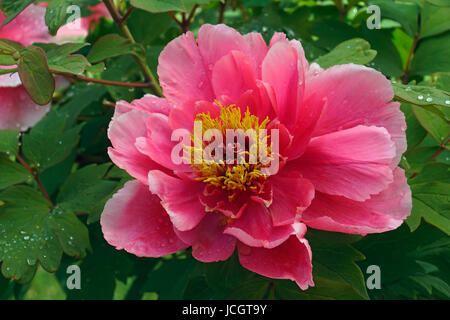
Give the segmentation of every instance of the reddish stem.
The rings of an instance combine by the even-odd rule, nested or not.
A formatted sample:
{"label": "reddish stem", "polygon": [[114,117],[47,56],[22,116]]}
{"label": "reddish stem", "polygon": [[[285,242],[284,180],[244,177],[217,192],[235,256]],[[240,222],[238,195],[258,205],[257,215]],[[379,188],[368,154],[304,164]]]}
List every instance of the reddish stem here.
{"label": "reddish stem", "polygon": [[133,11],[134,9],[135,8],[131,6],[124,16],[120,19],[120,24],[124,24],[127,20]]}
{"label": "reddish stem", "polygon": [[81,75],[77,75],[69,73],[57,71],[55,70],[51,70],[51,72],[57,75],[60,75],[70,79],[74,79],[90,83],[96,83],[100,84],[116,86],[132,88],[148,88],[152,85],[149,83],[145,83],[135,82],[137,83],[129,82],[121,82],[101,79],[89,78],[85,76]]}
{"label": "reddish stem", "polygon": [[18,160],[33,177],[42,193],[44,196],[50,203],[53,207],[53,203],[49,196],[45,190],[45,189],[40,181],[38,176],[26,162],[18,153],[16,156],[16,157]]}
{"label": "reddish stem", "polygon": [[226,1],[222,3],[222,2],[219,3],[220,7],[219,15],[218,20],[218,24],[219,24],[223,23],[224,19],[224,15],[226,7]]}
{"label": "reddish stem", "polygon": [[405,68],[405,70],[402,81],[403,84],[407,84],[408,82],[408,78],[410,70],[410,63],[411,65],[413,55],[418,41],[419,36],[417,35],[416,35],[413,40],[412,46],[411,46],[407,61]]}

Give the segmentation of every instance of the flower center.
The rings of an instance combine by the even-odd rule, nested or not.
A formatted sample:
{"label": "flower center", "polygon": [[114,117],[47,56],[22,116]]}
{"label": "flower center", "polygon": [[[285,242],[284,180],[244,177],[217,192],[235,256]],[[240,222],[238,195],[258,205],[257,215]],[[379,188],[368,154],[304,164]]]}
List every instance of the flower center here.
{"label": "flower center", "polygon": [[261,170],[270,165],[271,146],[267,146],[269,138],[266,128],[270,118],[267,118],[262,122],[247,109],[243,116],[240,109],[234,105],[224,107],[217,102],[220,107],[220,116],[212,117],[209,112],[197,114],[193,133],[191,137],[195,147],[190,147],[190,155],[202,155],[201,161],[194,159],[191,165],[198,174],[197,179],[216,187],[231,192],[231,197],[238,191],[258,191],[267,176]]}

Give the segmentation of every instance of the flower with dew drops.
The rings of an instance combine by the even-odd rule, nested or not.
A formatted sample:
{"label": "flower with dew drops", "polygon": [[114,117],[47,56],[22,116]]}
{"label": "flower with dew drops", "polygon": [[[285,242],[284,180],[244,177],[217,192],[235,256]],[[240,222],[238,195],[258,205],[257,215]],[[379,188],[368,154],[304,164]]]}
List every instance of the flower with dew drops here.
{"label": "flower with dew drops", "polygon": [[[294,280],[302,290],[313,285],[311,249],[305,237],[307,227],[354,234],[378,233],[398,228],[411,211],[411,195],[403,170],[398,167],[399,158],[406,149],[405,120],[397,102],[391,102],[394,96],[390,82],[379,72],[367,67],[352,64],[340,65],[323,70],[315,63],[309,65],[300,42],[286,39],[285,34],[275,33],[268,46],[259,33],[240,34],[226,25],[203,25],[198,32],[198,41],[190,31],[170,42],[160,55],[158,72],[165,98],[148,95],[131,103],[118,101],[108,134],[112,144],[108,154],[114,163],[136,179],[130,181],[107,202],[101,220],[104,237],[111,245],[139,256],[158,258],[192,246],[192,256],[202,262],[224,261],[237,249],[241,266],[267,277]],[[210,129],[224,133],[227,129],[267,130],[268,152],[279,160],[277,170],[264,175],[267,164],[260,161],[252,164],[245,162],[173,161],[173,152],[180,143],[180,139],[173,139],[173,132],[181,129],[189,133],[188,142],[195,140],[194,130],[198,120],[201,125],[198,129],[203,133]],[[227,141],[218,145],[236,156],[240,154],[234,139],[230,145]],[[188,156],[197,151],[205,151],[209,143],[201,143],[193,148],[185,141]],[[270,133],[277,132],[277,140]]]}

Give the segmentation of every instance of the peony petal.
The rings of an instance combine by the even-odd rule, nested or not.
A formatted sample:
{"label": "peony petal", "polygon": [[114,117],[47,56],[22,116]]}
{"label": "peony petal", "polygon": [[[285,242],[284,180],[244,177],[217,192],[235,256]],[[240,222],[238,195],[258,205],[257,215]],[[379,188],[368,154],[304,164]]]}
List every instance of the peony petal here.
{"label": "peony petal", "polygon": [[126,251],[141,257],[158,257],[173,253],[188,247],[188,245],[180,240],[174,232],[172,224],[167,214],[160,204],[158,197],[151,194],[146,186],[135,180],[126,183],[123,188],[110,199],[106,204],[101,217],[101,225],[104,236],[108,243],[120,250],[125,249]]}
{"label": "peony petal", "polygon": [[237,194],[231,202],[228,197],[229,195],[219,188],[206,184],[202,194],[199,195],[199,201],[204,205],[206,212],[219,212],[228,217],[233,218],[239,218],[245,210],[247,203],[249,199],[248,195],[241,193]]}
{"label": "peony petal", "polygon": [[333,195],[340,195],[356,201],[363,201],[369,199],[371,195],[381,192],[393,181],[392,172],[390,165],[395,155],[395,147],[386,128],[358,126],[353,128],[336,132],[318,137],[312,139],[305,152],[300,159],[289,162],[288,165],[302,173],[304,177],[311,181],[318,191]]}
{"label": "peony petal", "polygon": [[307,66],[305,58],[299,55],[299,50],[287,41],[279,41],[272,45],[262,65],[262,80],[272,86],[275,92],[277,101],[276,108],[276,112],[280,121],[289,129],[293,127],[298,115],[298,109],[300,108],[305,84],[305,74]]}
{"label": "peony petal", "polygon": [[214,96],[207,70],[193,34],[188,32],[171,41],[161,53],[159,59],[158,73],[160,81],[164,94],[172,105],[176,107],[181,107],[185,102],[201,100],[214,101]]}
{"label": "peony petal", "polygon": [[208,213],[203,219],[197,227],[189,231],[180,231],[176,230],[176,232],[182,241],[192,245],[192,253],[193,257],[202,262],[214,262],[227,260],[233,253],[236,245],[236,238],[223,233],[224,229],[224,222],[220,219],[224,216],[216,213]]}
{"label": "peony petal", "polygon": [[285,241],[293,231],[292,225],[287,225],[276,227],[273,226],[269,211],[263,204],[251,201],[247,206],[241,217],[228,223],[224,233],[232,235],[247,245],[254,247],[258,247],[273,248],[279,245]]}
{"label": "peony petal", "polygon": [[[11,74],[0,75],[0,87],[16,87],[21,86],[22,83],[19,76],[18,72]],[[1,69],[5,69],[10,68],[9,66],[7,67],[1,66],[0,70]]]}
{"label": "peony petal", "polygon": [[262,63],[268,51],[268,48],[261,34],[256,32],[252,32],[245,35],[244,34],[244,38],[247,42],[249,44],[251,53],[250,56],[256,66],[256,75],[257,79],[261,79],[262,69]]}
{"label": "peony petal", "polygon": [[275,32],[272,37],[269,44],[269,48],[272,48],[274,44],[278,43],[279,42],[288,42],[287,38],[285,33],[277,32]]}
{"label": "peony petal", "polygon": [[50,105],[44,106],[37,105],[33,102],[22,85],[17,87],[0,87],[0,130],[7,129],[25,131],[34,125],[46,115],[50,109]]}
{"label": "peony petal", "polygon": [[307,99],[314,94],[313,101],[318,105],[322,104],[322,100],[325,96],[327,100],[327,111],[321,119],[313,135],[318,136],[342,129],[350,128],[360,125],[386,127],[396,145],[396,155],[392,167],[397,165],[402,153],[406,150],[406,124],[404,116],[399,107],[399,103],[388,103],[395,96],[391,85],[384,75],[377,71],[360,65],[346,64],[331,67],[323,72],[318,71],[313,75],[308,75],[306,91],[305,95]]}
{"label": "peony petal", "polygon": [[318,105],[309,98],[303,102],[301,107],[300,107],[295,126],[292,130],[292,137],[293,135],[292,145],[290,149],[287,153],[288,158],[291,160],[295,159],[299,157],[303,154],[306,149],[308,145],[319,120],[326,112],[327,104],[326,98],[324,98],[322,104]]}
{"label": "peony petal", "polygon": [[172,135],[173,131],[169,125],[169,118],[165,115],[158,113],[152,113],[154,114],[149,114],[146,120],[146,137],[138,137],[136,140],[136,147],[141,153],[146,155],[154,161],[163,167],[181,172],[191,172],[192,170],[187,163],[176,164],[172,158],[172,152],[175,146],[181,142],[177,141],[172,141]]}
{"label": "peony petal", "polygon": [[304,213],[302,217],[303,221],[310,227],[323,230],[356,234],[378,233],[396,229],[410,213],[412,205],[411,202],[411,192],[406,179],[404,171],[398,167],[394,172],[394,181],[389,185],[387,189],[363,202],[353,201],[343,197],[317,193],[311,205]]}
{"label": "peony petal", "polygon": [[296,214],[301,213],[310,205],[315,193],[314,187],[310,181],[302,177],[299,172],[285,171],[269,178],[271,184],[273,189],[273,201],[269,208],[274,226],[279,226],[293,223],[295,219]]}
{"label": "peony petal", "polygon": [[232,51],[220,59],[215,65],[212,74],[212,82],[214,90],[216,96],[227,95],[232,100],[237,102],[240,96],[245,92],[249,90],[257,91],[255,76],[249,60],[241,51]]}
{"label": "peony petal", "polygon": [[[302,290],[306,290],[310,286],[315,286],[312,277],[311,250],[308,241],[303,238],[303,234],[301,233],[296,235],[292,235],[284,242],[278,246],[270,249],[264,248],[258,248],[250,247],[242,243],[238,243],[239,260],[242,266],[252,271],[267,277],[279,279],[289,279],[295,281]],[[304,224],[300,228],[305,230]]]}
{"label": "peony petal", "polygon": [[194,123],[196,116],[200,113],[210,113],[212,117],[217,117],[220,113],[220,108],[217,104],[207,101],[189,101],[184,104],[181,108],[172,108],[170,112],[169,119],[169,123],[171,128],[175,130],[181,128],[186,129],[191,132],[193,131]]}
{"label": "peony petal", "polygon": [[141,183],[148,184],[148,171],[156,169],[161,169],[163,168],[147,156],[138,151],[136,147],[135,148],[136,139],[145,135],[146,131],[145,121],[150,114],[148,112],[139,110],[130,110],[132,111],[120,115],[120,111],[114,116],[109,126],[108,132],[108,136],[114,148],[109,148],[108,153],[112,161],[119,167],[127,171],[132,176],[139,180]]}
{"label": "peony petal", "polygon": [[200,27],[198,34],[198,44],[201,55],[203,58],[208,74],[210,80],[212,77],[212,72],[215,65],[221,58],[233,51],[242,51],[246,56],[251,57],[250,45],[242,35],[234,29],[223,24],[215,25],[205,24]]}
{"label": "peony petal", "polygon": [[172,222],[177,229],[181,231],[186,231],[191,230],[197,226],[206,214],[203,206],[198,199],[198,195],[203,191],[204,185],[203,183],[184,180],[170,176],[158,170],[150,171],[148,176],[150,191],[161,199],[161,204],[166,210],[170,217]]}
{"label": "peony petal", "polygon": [[118,101],[116,105],[115,112],[114,116],[118,116],[129,111],[133,110],[137,110],[146,111],[150,113],[160,113],[165,115],[169,115],[171,108],[167,101],[167,99],[148,94],[143,97],[135,100],[130,103],[123,101]]}
{"label": "peony petal", "polygon": [[[22,11],[18,16],[5,26],[0,26],[0,38],[8,39],[19,42],[25,46],[28,46],[33,43],[38,42],[46,43],[52,41],[53,37],[49,34],[48,29],[45,23],[45,17],[46,9],[32,4]],[[1,11],[0,14],[0,24],[4,23],[5,17]]]}

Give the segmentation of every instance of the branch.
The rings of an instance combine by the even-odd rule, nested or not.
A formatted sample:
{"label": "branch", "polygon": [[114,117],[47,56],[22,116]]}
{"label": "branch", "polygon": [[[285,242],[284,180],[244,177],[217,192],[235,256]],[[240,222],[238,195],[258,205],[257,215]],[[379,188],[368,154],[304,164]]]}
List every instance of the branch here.
{"label": "branch", "polygon": [[49,70],[54,74],[63,76],[67,78],[72,79],[78,80],[90,83],[96,83],[106,85],[117,86],[131,88],[140,88],[144,89],[147,88],[152,87],[152,83],[128,82],[121,82],[101,79],[91,78],[81,75],[77,75],[69,73],[57,71],[55,70]]}
{"label": "branch", "polygon": [[[432,155],[431,159],[434,160],[445,150],[445,147],[441,146],[439,150],[438,150]],[[444,145],[446,144],[445,142]]]}
{"label": "branch", "polygon": [[185,33],[189,31],[189,27],[191,24],[194,17],[196,11],[199,6],[198,4],[195,4],[191,11],[190,11],[189,15],[186,15],[186,13],[182,12],[182,19],[181,21],[177,18],[173,12],[168,12],[169,16],[174,20],[181,29],[183,33]]}
{"label": "branch", "polygon": [[177,18],[173,12],[168,12],[169,16],[174,20],[181,29],[184,34],[187,30],[185,30],[185,26],[184,26],[183,22],[182,22]]}
{"label": "branch", "polygon": [[410,67],[410,63],[411,65],[413,55],[419,38],[419,35],[416,35],[413,40],[413,42],[411,46],[407,61],[404,74],[402,79],[402,83],[405,84],[407,84],[409,75]]}
{"label": "branch", "polygon": [[223,23],[225,10],[226,8],[226,1],[222,2],[219,2],[220,8],[218,20],[218,24],[219,24]]}
{"label": "branch", "polygon": [[16,157],[18,160],[33,177],[42,193],[46,199],[50,202],[51,206],[53,206],[53,203],[44,188],[40,181],[38,176],[33,170],[19,154],[17,154]]}
{"label": "branch", "polygon": [[127,20],[131,14],[133,12],[134,8],[135,7],[131,6],[124,16],[121,19],[121,24],[127,23],[126,22]]}
{"label": "branch", "polygon": [[[130,40],[131,43],[136,43],[134,38],[126,24],[123,23],[123,19],[114,4],[112,0],[102,0],[110,13],[120,32],[123,36]],[[146,81],[149,85],[155,95],[162,96],[162,91],[148,65],[146,60],[135,56],[134,57],[135,60],[142,72]]]}
{"label": "branch", "polygon": [[196,11],[199,6],[198,4],[195,4],[189,15],[187,19],[188,23],[191,24],[193,18]]}

